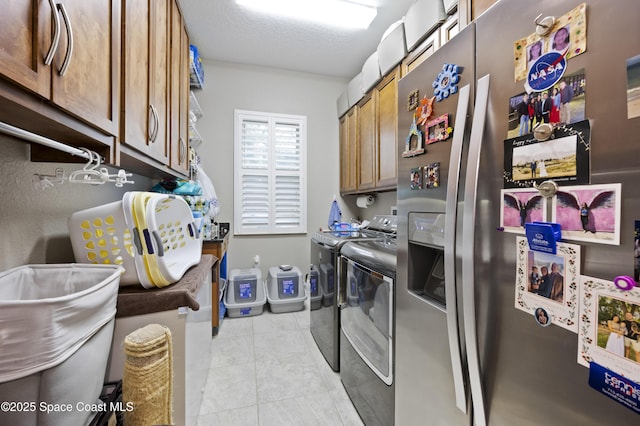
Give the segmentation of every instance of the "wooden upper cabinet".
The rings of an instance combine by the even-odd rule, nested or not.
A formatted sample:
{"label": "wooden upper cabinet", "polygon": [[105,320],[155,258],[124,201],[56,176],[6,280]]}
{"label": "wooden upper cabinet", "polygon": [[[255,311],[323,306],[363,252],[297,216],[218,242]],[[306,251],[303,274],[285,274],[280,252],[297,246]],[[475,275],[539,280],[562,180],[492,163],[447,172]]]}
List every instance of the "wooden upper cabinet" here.
{"label": "wooden upper cabinet", "polygon": [[3,5],[3,11],[0,15],[0,45],[0,74],[22,87],[46,99],[76,117],[110,135],[117,135],[119,124],[119,112],[118,98],[120,63],[120,0],[33,0],[29,1],[11,1]]}
{"label": "wooden upper cabinet", "polygon": [[357,188],[356,172],[357,164],[356,151],[357,137],[357,128],[358,108],[354,105],[340,120],[340,135],[339,139],[340,143],[340,193],[345,194],[354,193]]}
{"label": "wooden upper cabinet", "polygon": [[[119,88],[121,28],[120,15],[120,0],[65,0],[58,3],[61,24],[65,28],[62,32],[58,49],[53,61],[52,99],[54,103],[75,115],[87,121],[110,134],[117,135],[119,127]],[[72,37],[67,37],[70,32]]]}
{"label": "wooden upper cabinet", "polygon": [[422,42],[402,60],[402,65],[401,76],[403,77],[415,69],[435,52],[440,48],[440,30],[435,31]]}
{"label": "wooden upper cabinet", "polygon": [[397,88],[400,70],[398,67],[386,76],[378,85],[376,89],[377,97],[377,126],[378,138],[375,169],[375,185],[377,189],[395,189],[397,184],[397,154],[398,132],[398,105]]}
{"label": "wooden upper cabinet", "polygon": [[376,183],[376,179],[374,169],[376,158],[376,146],[378,141],[377,128],[377,112],[376,108],[377,93],[374,91],[368,94],[359,102],[358,129],[358,133],[359,137],[357,145],[358,158],[357,177],[357,190],[361,191],[374,188]]}
{"label": "wooden upper cabinet", "polygon": [[44,58],[51,46],[51,29],[52,19],[58,14],[55,5],[47,1],[31,0],[33,1],[11,1],[3,6],[3,10],[0,14],[0,46],[0,75],[35,93],[47,98],[50,96],[51,67],[44,65]]}
{"label": "wooden upper cabinet", "polygon": [[172,169],[187,174],[188,170],[188,128],[189,106],[189,39],[178,4],[174,2],[171,11],[171,71],[170,88],[170,165]]}
{"label": "wooden upper cabinet", "polygon": [[169,79],[170,25],[171,10],[170,5],[174,1],[160,0],[156,0],[149,2],[152,6],[151,20],[152,24],[149,76],[149,85],[150,103],[156,115],[155,139],[151,140],[152,156],[168,165],[169,153],[169,140],[168,136],[169,124]]}
{"label": "wooden upper cabinet", "polygon": [[398,110],[397,84],[400,77],[400,65],[388,74],[355,106],[350,109],[340,120],[340,189],[342,194],[362,193],[395,190],[397,183],[397,176]]}
{"label": "wooden upper cabinet", "polygon": [[122,97],[121,101],[123,117],[121,129],[121,142],[132,147],[163,164],[169,164],[168,133],[168,106],[169,68],[168,64],[170,16],[169,2],[165,0],[124,0],[123,70]]}

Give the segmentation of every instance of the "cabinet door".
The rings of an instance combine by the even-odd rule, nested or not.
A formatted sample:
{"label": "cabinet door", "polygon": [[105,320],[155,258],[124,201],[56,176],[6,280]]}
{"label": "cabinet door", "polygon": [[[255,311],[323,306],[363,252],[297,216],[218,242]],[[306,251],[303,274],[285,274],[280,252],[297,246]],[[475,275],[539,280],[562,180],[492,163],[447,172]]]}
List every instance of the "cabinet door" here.
{"label": "cabinet door", "polygon": [[441,45],[447,42],[457,34],[460,30],[459,11],[448,17],[446,21],[440,28],[440,33]]}
{"label": "cabinet door", "polygon": [[180,84],[180,133],[178,157],[178,164],[179,170],[188,173],[190,165],[189,140],[189,125],[190,73],[190,67],[189,63],[190,57],[190,44],[189,37],[187,33],[186,26],[183,24],[181,28],[181,36],[182,46]]}
{"label": "cabinet door", "polygon": [[372,91],[359,103],[358,122],[358,134],[359,136],[357,144],[358,159],[357,176],[357,187],[358,191],[370,189],[375,186],[375,180],[374,169],[377,140],[376,121],[376,92]]}
{"label": "cabinet door", "polygon": [[117,135],[119,124],[119,99],[121,24],[120,19],[120,0],[58,0],[58,11],[61,28],[60,42],[51,67],[52,75],[52,87],[51,100],[57,105],[76,116],[112,135]]}
{"label": "cabinet door", "polygon": [[356,151],[357,119],[357,106],[355,106],[343,116],[340,121],[340,135],[339,139],[340,143],[340,192],[344,194],[356,192]]}
{"label": "cabinet door", "polygon": [[440,46],[440,32],[436,31],[426,39],[403,59],[402,64],[401,76],[403,77],[415,69],[436,51]]}
{"label": "cabinet door", "polygon": [[146,0],[123,0],[124,7],[123,88],[122,108],[124,116],[122,127],[121,142],[133,147],[163,164],[168,164],[167,134],[168,80],[168,27],[167,0],[150,1]]}
{"label": "cabinet door", "polygon": [[397,128],[397,113],[398,107],[397,88],[397,84],[399,76],[399,68],[397,68],[386,76],[381,83],[377,86],[378,98],[378,145],[376,175],[376,187],[379,189],[388,189],[395,188],[397,183],[397,143],[398,139]]}
{"label": "cabinet door", "polygon": [[171,25],[171,60],[170,79],[171,83],[170,110],[170,166],[175,170],[186,174],[188,170],[188,115],[189,81],[188,67],[189,55],[189,41],[179,8],[175,2],[172,6]]}
{"label": "cabinet door", "polygon": [[149,83],[149,52],[150,12],[147,0],[123,0],[124,7],[123,44],[123,96],[121,100],[123,115],[121,141],[146,153],[153,116],[149,103],[148,87]]}
{"label": "cabinet door", "polygon": [[50,68],[44,64],[44,58],[51,46],[52,18],[57,13],[53,1],[32,0],[28,1],[20,0],[9,0],[4,2],[0,16],[0,47],[0,75],[35,93],[48,98],[50,94],[50,83],[51,73]]}
{"label": "cabinet door", "polygon": [[171,11],[168,0],[155,0],[151,2],[151,42],[149,76],[149,86],[150,106],[155,114],[155,131],[150,141],[150,155],[164,164],[169,164],[169,65],[170,19]]}

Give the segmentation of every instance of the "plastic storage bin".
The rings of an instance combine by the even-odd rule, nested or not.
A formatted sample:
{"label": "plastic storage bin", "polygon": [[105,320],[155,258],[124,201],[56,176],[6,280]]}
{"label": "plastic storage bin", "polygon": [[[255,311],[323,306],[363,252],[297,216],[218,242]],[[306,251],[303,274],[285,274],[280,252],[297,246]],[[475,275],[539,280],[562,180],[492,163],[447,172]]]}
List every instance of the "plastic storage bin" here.
{"label": "plastic storage bin", "polygon": [[232,318],[247,316],[254,316],[262,314],[265,305],[267,301],[264,282],[262,281],[261,272],[258,268],[252,268],[250,269],[235,269],[231,270],[227,281],[227,285],[224,300],[228,316]]}
{"label": "plastic storage bin", "polygon": [[381,75],[385,75],[399,63],[400,63],[407,53],[405,40],[404,27],[402,20],[399,20],[391,25],[384,33],[382,39],[377,48],[379,65],[380,67]]}
{"label": "plastic storage bin", "polygon": [[363,83],[363,75],[361,71],[348,83],[347,88],[347,95],[349,107],[356,105],[364,96]]}
{"label": "plastic storage bin", "polygon": [[199,52],[195,45],[190,45],[190,87],[195,88],[202,89],[204,82],[204,70]]}
{"label": "plastic storage bin", "polygon": [[280,266],[269,268],[268,275],[266,282],[267,292],[267,298],[271,311],[275,313],[292,312],[304,309],[304,302],[306,298],[305,290],[301,272],[296,266]]}
{"label": "plastic storage bin", "polygon": [[441,23],[445,22],[447,15],[442,1],[422,0],[416,0],[409,8],[403,19],[405,34],[406,51],[411,51],[425,38],[436,30]]}
{"label": "plastic storage bin", "polygon": [[[0,347],[0,401],[34,402],[37,409],[33,411],[7,412],[0,411],[0,424],[24,425],[45,424],[85,424],[92,412],[76,407],[95,403],[99,398],[103,385],[112,338],[121,267],[114,265],[61,264],[57,265],[27,265],[0,273],[0,321],[2,325]],[[65,412],[60,410],[45,414],[40,410],[41,404],[72,404],[72,410]]]}
{"label": "plastic storage bin", "polygon": [[179,280],[190,267],[200,262],[202,242],[200,238],[189,206],[182,198],[167,194],[134,191],[125,193],[122,200],[80,211],[71,215],[68,223],[74,255],[77,262],[96,264],[114,264],[123,266],[125,271],[120,281],[121,285],[141,284],[146,288],[163,287]]}
{"label": "plastic storage bin", "polygon": [[368,57],[363,65],[362,69],[363,81],[363,91],[366,93],[370,91],[381,79],[382,77],[379,64],[378,52],[376,51]]}

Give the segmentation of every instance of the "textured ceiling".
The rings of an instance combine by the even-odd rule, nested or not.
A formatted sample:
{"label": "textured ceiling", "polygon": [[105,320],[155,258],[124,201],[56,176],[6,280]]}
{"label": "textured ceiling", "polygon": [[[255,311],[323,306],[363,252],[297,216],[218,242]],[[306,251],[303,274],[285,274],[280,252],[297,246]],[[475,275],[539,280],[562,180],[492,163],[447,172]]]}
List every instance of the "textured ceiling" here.
{"label": "textured ceiling", "polygon": [[235,0],[179,0],[185,17],[192,44],[196,45],[203,58],[228,62],[271,67],[338,77],[351,78],[360,72],[364,62],[376,49],[384,33],[392,23],[402,18],[414,0],[369,0],[368,4],[378,6],[378,14],[368,29],[343,29],[267,15],[236,5]]}

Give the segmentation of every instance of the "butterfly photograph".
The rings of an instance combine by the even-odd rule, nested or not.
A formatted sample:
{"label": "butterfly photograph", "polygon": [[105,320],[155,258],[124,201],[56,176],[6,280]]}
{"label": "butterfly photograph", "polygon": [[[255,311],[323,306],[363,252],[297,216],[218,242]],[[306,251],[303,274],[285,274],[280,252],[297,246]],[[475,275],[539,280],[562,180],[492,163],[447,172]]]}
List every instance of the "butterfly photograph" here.
{"label": "butterfly photograph", "polygon": [[519,233],[523,234],[525,230],[524,224],[539,221],[546,221],[547,200],[535,189],[527,188],[519,189],[505,189],[501,190],[501,206],[500,225],[505,232]]}
{"label": "butterfly photograph", "polygon": [[563,239],[592,242],[614,245],[620,245],[621,184],[608,184],[606,185],[594,185],[567,187],[562,187],[553,198],[552,207],[552,222],[560,224]]}

